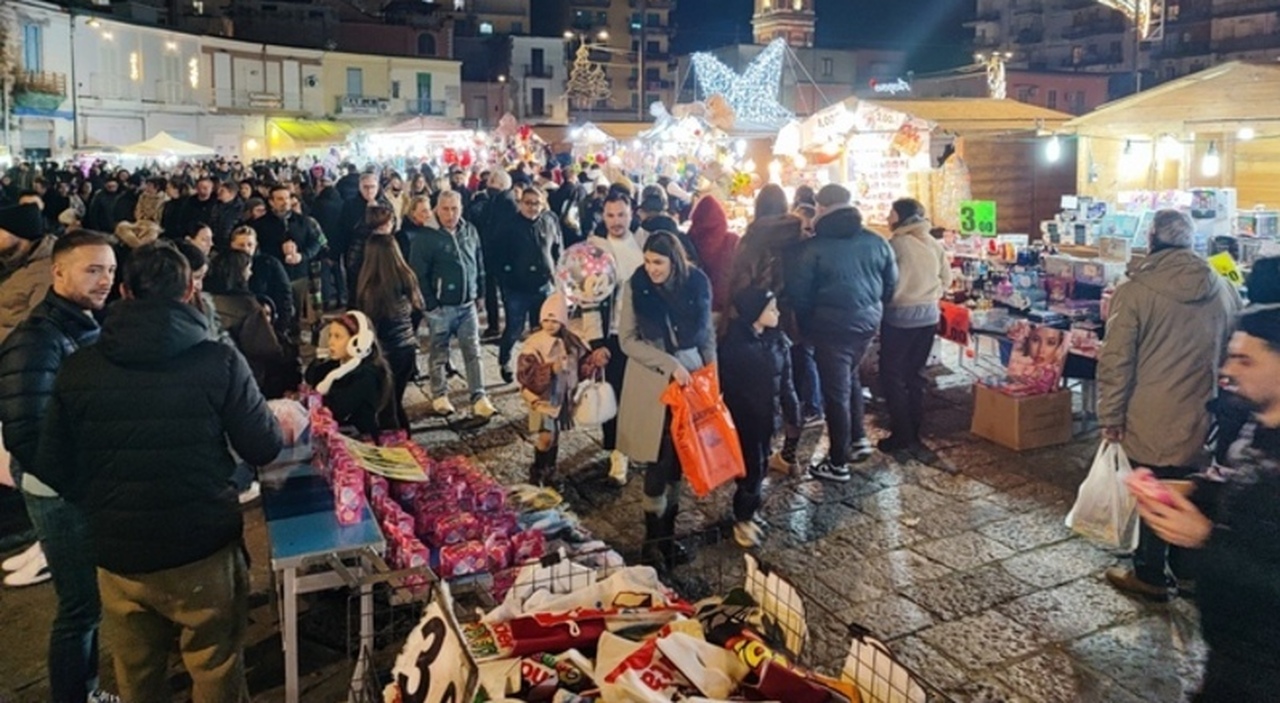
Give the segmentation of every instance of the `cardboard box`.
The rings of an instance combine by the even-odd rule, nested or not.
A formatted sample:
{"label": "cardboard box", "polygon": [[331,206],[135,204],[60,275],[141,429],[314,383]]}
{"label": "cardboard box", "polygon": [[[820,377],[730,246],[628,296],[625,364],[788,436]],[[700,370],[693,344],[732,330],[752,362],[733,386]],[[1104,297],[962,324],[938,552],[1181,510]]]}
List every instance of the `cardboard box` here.
{"label": "cardboard box", "polygon": [[1066,443],[1073,438],[1072,395],[1069,390],[1059,390],[1048,394],[1024,397],[1013,397],[976,383],[973,389],[974,401],[971,430],[973,434],[1016,451],[1026,450]]}

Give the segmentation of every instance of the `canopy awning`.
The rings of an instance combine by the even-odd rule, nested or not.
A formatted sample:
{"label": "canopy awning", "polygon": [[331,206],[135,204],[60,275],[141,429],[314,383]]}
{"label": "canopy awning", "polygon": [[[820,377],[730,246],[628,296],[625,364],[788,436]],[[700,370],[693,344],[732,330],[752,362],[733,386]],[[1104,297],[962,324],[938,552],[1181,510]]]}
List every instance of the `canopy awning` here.
{"label": "canopy awning", "polygon": [[176,138],[166,132],[162,131],[150,139],[120,148],[121,152],[128,155],[143,156],[195,157],[213,155],[217,153],[216,149]]}
{"label": "canopy awning", "polygon": [[274,118],[268,123],[296,143],[319,145],[339,143],[345,141],[352,128],[350,124],[329,120],[314,120],[283,118]]}

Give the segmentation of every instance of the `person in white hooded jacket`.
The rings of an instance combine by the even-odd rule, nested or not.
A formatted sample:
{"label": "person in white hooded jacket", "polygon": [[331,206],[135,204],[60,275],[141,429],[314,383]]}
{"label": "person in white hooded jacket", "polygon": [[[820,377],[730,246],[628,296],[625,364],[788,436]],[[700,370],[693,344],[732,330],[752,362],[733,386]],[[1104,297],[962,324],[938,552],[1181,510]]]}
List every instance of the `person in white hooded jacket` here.
{"label": "person in white hooded jacket", "polygon": [[924,206],[917,200],[904,198],[893,202],[888,221],[892,234],[889,243],[897,262],[899,276],[892,300],[885,308],[881,327],[880,374],[890,420],[891,435],[880,441],[877,448],[885,453],[919,448],[923,409],[922,404],[925,382],[921,375],[930,353],[940,313],[939,301],[951,285],[951,272],[947,254],[940,243],[932,237]]}

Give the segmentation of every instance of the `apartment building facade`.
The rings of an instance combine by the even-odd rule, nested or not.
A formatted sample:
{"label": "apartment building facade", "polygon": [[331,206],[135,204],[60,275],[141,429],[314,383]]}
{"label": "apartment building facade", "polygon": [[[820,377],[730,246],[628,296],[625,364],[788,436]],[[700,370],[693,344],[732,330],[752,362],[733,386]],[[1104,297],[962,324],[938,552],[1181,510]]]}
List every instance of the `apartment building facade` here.
{"label": "apartment building facade", "polygon": [[678,88],[676,81],[677,62],[672,53],[671,43],[675,30],[671,17],[676,4],[675,0],[569,0],[569,18],[565,36],[569,38],[565,65],[571,65],[571,57],[581,40],[590,43],[590,60],[604,68],[609,82],[612,97],[586,112],[592,119],[649,119],[649,106],[655,102],[672,103]]}

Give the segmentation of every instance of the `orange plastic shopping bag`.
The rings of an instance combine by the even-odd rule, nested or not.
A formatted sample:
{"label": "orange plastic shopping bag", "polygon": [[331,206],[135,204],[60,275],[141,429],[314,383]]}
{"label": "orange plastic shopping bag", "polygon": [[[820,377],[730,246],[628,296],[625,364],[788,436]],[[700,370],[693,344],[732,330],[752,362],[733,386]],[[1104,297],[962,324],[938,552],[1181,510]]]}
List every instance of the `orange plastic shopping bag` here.
{"label": "orange plastic shopping bag", "polygon": [[673,381],[664,392],[661,401],[672,409],[670,429],[674,446],[684,474],[696,496],[702,497],[720,485],[746,475],[745,465],[736,428],[728,410],[721,398],[717,372],[713,364],[691,373],[691,383],[683,387]]}

